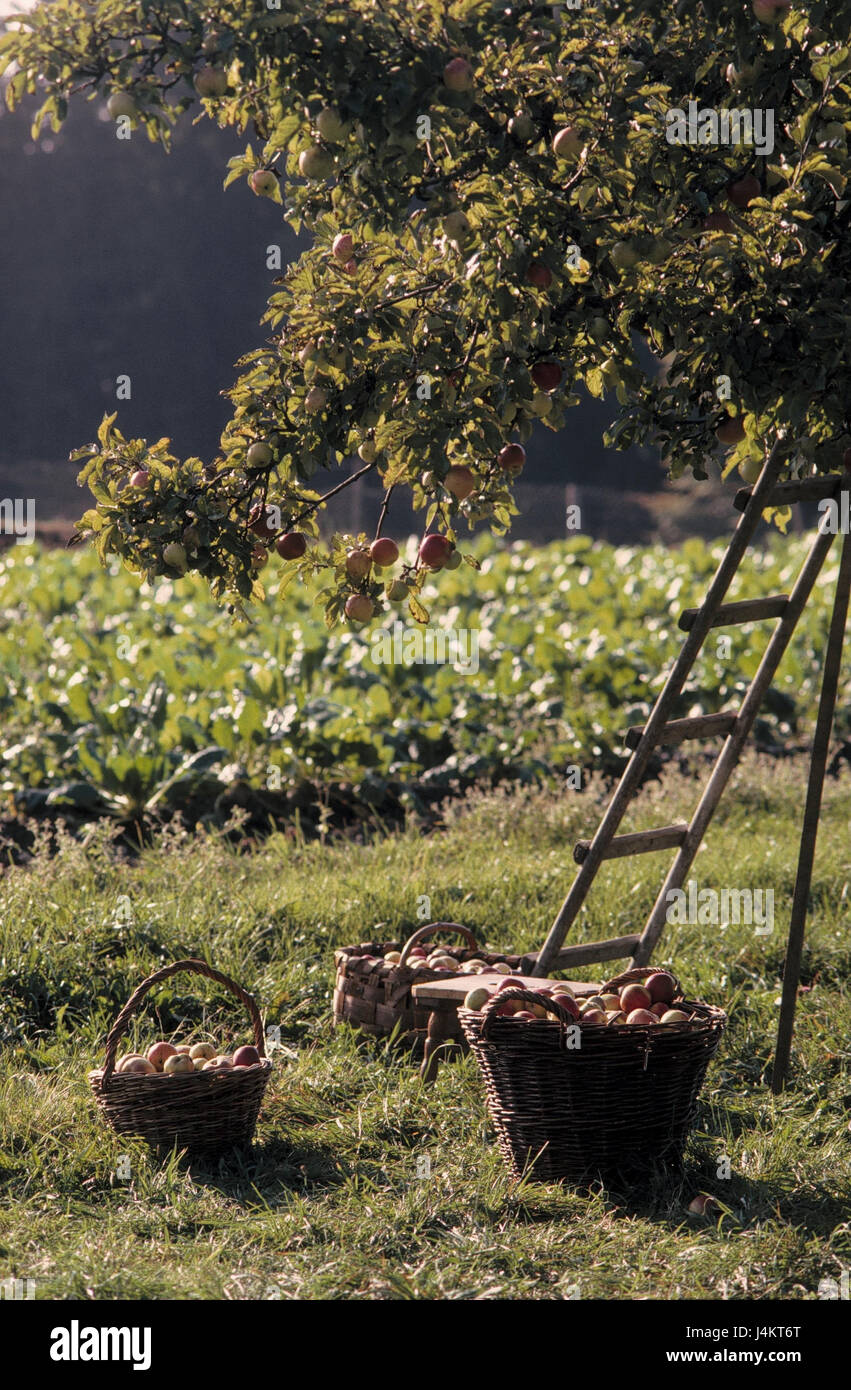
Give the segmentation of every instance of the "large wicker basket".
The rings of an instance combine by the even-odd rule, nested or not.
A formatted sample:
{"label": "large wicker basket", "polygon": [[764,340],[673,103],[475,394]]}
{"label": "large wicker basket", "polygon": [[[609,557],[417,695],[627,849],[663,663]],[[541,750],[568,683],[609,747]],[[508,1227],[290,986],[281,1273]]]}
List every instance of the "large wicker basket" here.
{"label": "large wicker basket", "polygon": [[[446,977],[426,966],[408,963],[411,950],[422,941],[439,933],[452,932],[465,938],[466,948],[446,947],[446,953],[460,962],[475,958],[489,965],[504,962],[513,970],[518,970],[522,956],[490,953],[477,947],[475,937],[469,929],[456,923],[439,922],[420,927],[401,947],[398,941],[362,943],[356,946],[342,948],[335,952],[336,980],[333,1002],[334,1022],[338,1024],[346,1022],[374,1037],[388,1037],[394,1034],[411,1046],[416,1055],[421,1055],[433,1006],[416,1006],[411,993],[411,986]],[[444,1038],[466,1050],[466,1041],[457,1017],[457,1004],[446,1000]],[[394,964],[384,961],[384,954],[401,951],[400,961]]]}
{"label": "large wicker basket", "polygon": [[[107,1036],[104,1067],[88,1074],[97,1103],[106,1121],[117,1133],[140,1137],[156,1148],[175,1148],[197,1155],[212,1155],[251,1144],[262,1100],[271,1072],[271,1062],[265,1058],[262,1020],[253,997],[227,976],[199,960],[180,960],[155,972],[136,988]],[[202,1070],[188,1075],[140,1075],[115,1073],[117,1045],[144,996],[158,983],[183,970],[200,974],[224,986],[246,1006],[252,1023],[255,1046],[262,1059],[259,1064],[218,1071]]]}
{"label": "large wicker basket", "polygon": [[[495,1016],[496,997],[479,1012],[460,1008],[459,1020],[484,1077],[488,1106],[503,1157],[514,1178],[527,1174],[542,1181],[637,1178],[659,1165],[678,1166],[696,1114],[698,1097],[709,1061],[718,1047],[727,1016],[721,1009],[684,998],[678,985],[675,1002],[692,1016],[688,1022],[651,1025],[580,1026],[547,995],[512,987],[499,995],[499,1003],[516,998],[544,1005],[554,1018],[529,1022]],[[601,993],[654,973],[653,969],[634,969],[601,986]]]}

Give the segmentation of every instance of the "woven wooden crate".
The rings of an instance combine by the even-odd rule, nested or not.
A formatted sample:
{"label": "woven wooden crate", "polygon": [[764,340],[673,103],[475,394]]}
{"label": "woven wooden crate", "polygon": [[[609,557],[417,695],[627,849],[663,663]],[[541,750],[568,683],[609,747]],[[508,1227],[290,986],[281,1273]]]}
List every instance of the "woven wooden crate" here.
{"label": "woven wooden crate", "polygon": [[[185,959],[162,968],[143,981],[130,998],[107,1036],[104,1067],[89,1073],[90,1084],[102,1116],[117,1133],[140,1137],[154,1147],[183,1150],[193,1155],[212,1156],[234,1148],[244,1148],[251,1144],[265,1088],[271,1075],[271,1062],[265,1058],[263,1026],[254,998],[231,979],[200,960]],[[134,1075],[114,1072],[118,1044],[143,998],[157,984],[182,970],[200,974],[224,986],[246,1006],[253,1026],[254,1043],[262,1060],[256,1065],[217,1071],[202,1070],[188,1075]]]}
{"label": "woven wooden crate", "polygon": [[[638,1178],[660,1164],[678,1166],[696,1114],[698,1097],[709,1062],[718,1047],[726,1019],[724,1011],[699,1001],[685,1000],[678,986],[674,1002],[692,1015],[689,1021],[673,1024],[580,1026],[580,1047],[568,1048],[568,1030],[576,1027],[575,1020],[546,994],[510,988],[476,1012],[461,1008],[458,1017],[484,1078],[488,1106],[503,1158],[515,1179],[526,1173],[541,1181],[585,1181],[597,1178]],[[553,1018],[532,1022],[494,1016],[499,1005],[514,998],[544,1005]],[[601,994],[654,973],[653,969],[633,969],[601,986]]]}
{"label": "woven wooden crate", "polygon": [[[368,942],[340,949],[335,953],[336,979],[333,1002],[335,1024],[348,1023],[371,1036],[386,1037],[394,1035],[410,1045],[421,1056],[430,1017],[435,1007],[416,1005],[411,992],[412,985],[447,978],[426,966],[407,963],[410,951],[423,940],[442,932],[452,932],[465,938],[466,946],[445,948],[447,954],[461,962],[475,958],[491,965],[502,961],[517,971],[523,957],[489,952],[479,948],[471,930],[457,923],[437,922],[419,928],[402,946],[398,941]],[[446,1018],[445,1035],[449,1043],[466,1049],[466,1040],[457,1018],[457,1004],[445,1000]],[[401,960],[395,964],[383,960],[385,953],[400,950]]]}

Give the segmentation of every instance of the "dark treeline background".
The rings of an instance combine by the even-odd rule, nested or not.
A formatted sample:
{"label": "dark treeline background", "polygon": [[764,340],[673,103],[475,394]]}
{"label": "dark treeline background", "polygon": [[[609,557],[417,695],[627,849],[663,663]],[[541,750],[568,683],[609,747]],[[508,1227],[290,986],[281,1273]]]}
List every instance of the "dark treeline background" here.
{"label": "dark treeline background", "polygon": [[[92,438],[103,415],[117,408],[119,426],[127,437],[170,438],[177,453],[213,457],[230,407],[219,393],[235,379],[234,361],[268,336],[260,322],[274,275],[266,266],[267,246],[279,243],[285,263],[300,251],[276,204],[255,198],[243,183],[222,191],[226,161],[246,140],[203,119],[195,127],[187,117],[176,131],[171,155],[139,133],[121,142],[100,101],[77,103],[61,133],[31,140],[33,101],[11,114],[0,106],[0,243],[2,250],[0,317],[0,496],[36,497],[39,526],[75,518],[88,505],[67,454]],[[564,502],[581,500],[584,529],[620,541],[727,529],[730,514],[713,489],[666,486],[660,461],[651,450],[607,451],[600,439],[611,408],[589,399],[558,437],[541,427],[533,440],[518,497],[523,512],[512,534],[543,540],[564,535]],[[341,497],[334,521],[351,529],[370,528],[375,496],[355,488]],[[131,377],[132,400],[115,402],[116,377]],[[410,512],[396,514],[400,531],[415,524]]]}

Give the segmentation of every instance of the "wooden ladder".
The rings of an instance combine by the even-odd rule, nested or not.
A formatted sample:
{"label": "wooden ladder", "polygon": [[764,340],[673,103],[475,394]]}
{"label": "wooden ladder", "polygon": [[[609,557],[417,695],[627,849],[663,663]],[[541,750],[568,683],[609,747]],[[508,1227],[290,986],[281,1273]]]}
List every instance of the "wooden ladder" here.
{"label": "wooden ladder", "polygon": [[[684,610],[678,624],[688,635],[645,726],[629,728],[624,742],[634,750],[593,839],[578,841],[573,856],[580,867],[540,952],[525,957],[524,969],[543,977],[554,969],[631,957],[633,966],[647,965],[663,929],[674,889],[681,889],[827,556],[835,535],[828,513],[822,517],[813,546],[790,593],[729,603],[725,597],[761,520],[764,508],[837,497],[842,485],[851,486],[849,475],[835,474],[778,482],[786,455],[782,439],[774,447],[755,485],[738,491],[734,505],[743,513],[700,608]],[[826,655],[784,976],[784,995],[774,1079],[778,1090],[788,1061],[806,910],[830,734],[834,713],[851,583],[851,537],[845,536]],[[642,932],[568,947],[562,945],[604,860],[671,849],[678,851]],[[711,629],[761,619],[779,620],[739,710],[690,718],[669,718]],[[719,736],[725,741],[690,821],[624,835],[616,834],[629,804],[637,792],[653,751],[659,746]]]}

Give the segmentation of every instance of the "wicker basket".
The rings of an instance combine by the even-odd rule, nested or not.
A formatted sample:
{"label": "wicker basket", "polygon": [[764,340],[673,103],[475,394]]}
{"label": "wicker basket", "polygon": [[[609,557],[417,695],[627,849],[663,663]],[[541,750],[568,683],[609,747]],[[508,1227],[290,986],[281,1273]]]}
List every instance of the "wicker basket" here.
{"label": "wicker basket", "polygon": [[[105,1067],[89,1073],[90,1084],[105,1119],[118,1134],[138,1136],[157,1148],[176,1148],[194,1154],[213,1155],[232,1148],[248,1146],[252,1140],[263,1095],[271,1073],[271,1062],[265,1058],[262,1021],[254,999],[230,978],[201,961],[188,958],[162,968],[141,983],[118,1016],[106,1040]],[[246,1006],[253,1025],[254,1043],[262,1060],[253,1066],[217,1071],[199,1071],[192,1074],[125,1075],[114,1071],[117,1047],[143,997],[160,982],[183,970],[200,974],[224,986]]]}
{"label": "wicker basket", "polygon": [[[440,932],[451,932],[461,935],[467,943],[467,948],[447,947],[445,953],[462,962],[475,958],[491,965],[502,961],[517,971],[523,957],[490,953],[478,948],[473,932],[457,923],[437,922],[419,928],[401,947],[399,941],[362,943],[358,946],[342,948],[335,953],[336,981],[333,1003],[335,1024],[348,1023],[375,1037],[388,1037],[393,1034],[409,1043],[421,1055],[433,1006],[416,1006],[411,993],[411,986],[445,978],[442,974],[426,966],[408,963],[410,951],[423,940]],[[456,1002],[446,1000],[445,1038],[466,1050],[466,1041],[458,1020]],[[383,960],[385,952],[401,951],[400,962],[393,964]]]}
{"label": "wicker basket", "polygon": [[[585,1181],[594,1178],[637,1178],[661,1163],[678,1167],[696,1112],[697,1100],[709,1061],[717,1049],[727,1017],[723,1010],[684,998],[678,986],[674,1001],[692,1014],[690,1021],[672,1024],[576,1026],[575,1021],[547,995],[512,988],[504,991],[499,1000],[521,999],[544,1005],[556,1020],[523,1021],[495,1016],[496,1000],[489,1001],[480,1013],[461,1008],[458,1016],[484,1078],[489,1109],[504,1160],[515,1179],[526,1173],[540,1181]],[[608,982],[601,993],[655,973],[653,969],[634,969]]]}

